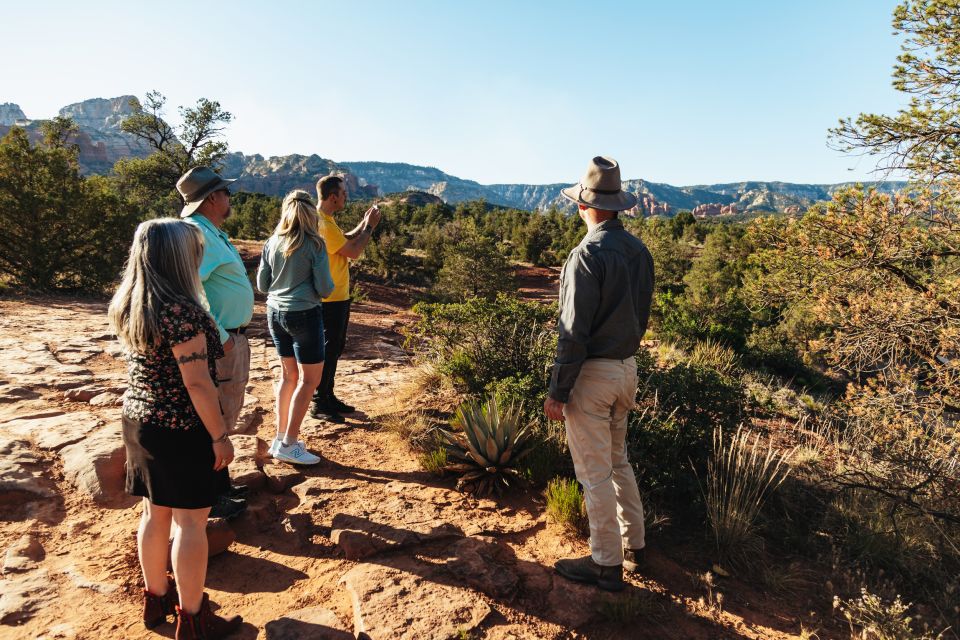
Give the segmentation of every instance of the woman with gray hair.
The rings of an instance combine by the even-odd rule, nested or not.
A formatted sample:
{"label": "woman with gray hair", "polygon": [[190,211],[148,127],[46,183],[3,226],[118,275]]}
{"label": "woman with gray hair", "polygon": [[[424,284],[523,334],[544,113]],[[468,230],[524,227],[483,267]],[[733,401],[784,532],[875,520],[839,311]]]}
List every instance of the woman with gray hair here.
{"label": "woman with gray hair", "polygon": [[[216,327],[203,304],[203,291],[198,272],[204,244],[199,230],[176,219],[156,219],[138,225],[124,274],[109,307],[109,320],[128,361],[129,380],[122,411],[123,437],[126,450],[126,489],[131,495],[143,497],[143,512],[138,533],[138,552],[145,583],[143,621],[147,629],[158,625],[174,612],[177,616],[176,640],[222,638],[240,627],[240,617],[225,619],[211,612],[208,596],[203,591],[207,565],[206,524],[211,505],[230,487],[227,469],[234,456],[217,399],[215,359],[224,355]],[[175,583],[166,574],[171,523],[176,524],[171,556]]]}
{"label": "woman with gray hair", "polygon": [[268,327],[279,356],[281,367],[281,378],[276,388],[276,419],[277,433],[269,450],[275,459],[297,465],[314,465],[321,459],[307,450],[304,442],[299,437],[301,423],[322,376],[325,353],[325,344],[321,300],[334,290],[326,248],[318,230],[318,216],[315,203],[306,191],[296,190],[289,193],[283,200],[280,220],[273,234],[265,243],[257,275],[257,288],[267,295]]}

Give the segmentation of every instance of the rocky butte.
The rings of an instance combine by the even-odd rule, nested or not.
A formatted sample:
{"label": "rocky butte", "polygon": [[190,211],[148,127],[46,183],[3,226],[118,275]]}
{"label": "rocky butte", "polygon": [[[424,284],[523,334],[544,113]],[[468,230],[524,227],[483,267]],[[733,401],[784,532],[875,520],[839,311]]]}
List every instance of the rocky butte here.
{"label": "rocky butte", "polygon": [[[436,168],[400,163],[373,162],[336,162],[316,154],[267,157],[233,152],[224,159],[222,170],[227,175],[241,178],[238,189],[280,196],[295,188],[313,189],[317,176],[337,171],[343,174],[353,197],[369,198],[407,191],[427,192],[448,204],[481,199],[491,204],[527,210],[545,210],[553,207],[571,213],[573,206],[558,194],[564,184],[483,184],[448,174]],[[803,184],[752,181],[710,185],[676,186],[637,179],[623,181],[624,189],[637,195],[640,201],[637,214],[669,216],[680,210],[692,210],[696,215],[709,216],[745,212],[769,212],[792,213],[803,211],[813,203],[830,199],[833,193],[852,184]],[[150,146],[119,129],[123,119],[133,113],[133,95],[108,99],[96,98],[69,105],[59,110],[59,115],[72,117],[81,130],[74,142],[79,146],[81,170],[88,174],[108,174],[117,160],[128,157],[144,157],[151,152]],[[5,135],[11,126],[24,126],[33,141],[41,139],[39,120],[30,120],[17,104],[0,104],[0,135]],[[874,183],[881,191],[892,192],[903,188],[903,182]]]}

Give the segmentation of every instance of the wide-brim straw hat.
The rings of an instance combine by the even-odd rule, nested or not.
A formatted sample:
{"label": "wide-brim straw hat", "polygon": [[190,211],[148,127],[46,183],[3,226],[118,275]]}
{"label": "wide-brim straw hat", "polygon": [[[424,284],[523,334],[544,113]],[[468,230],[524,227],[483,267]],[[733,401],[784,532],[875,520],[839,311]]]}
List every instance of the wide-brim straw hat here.
{"label": "wide-brim straw hat", "polygon": [[561,190],[563,196],[575,203],[600,210],[613,211],[623,211],[633,208],[638,202],[636,195],[623,191],[621,181],[620,168],[616,160],[602,156],[597,156],[592,159],[583,177],[579,183]]}
{"label": "wide-brim straw hat", "polygon": [[208,167],[194,167],[178,179],[176,187],[185,203],[180,213],[180,218],[192,215],[207,197],[213,192],[227,188],[237,180],[223,178]]}

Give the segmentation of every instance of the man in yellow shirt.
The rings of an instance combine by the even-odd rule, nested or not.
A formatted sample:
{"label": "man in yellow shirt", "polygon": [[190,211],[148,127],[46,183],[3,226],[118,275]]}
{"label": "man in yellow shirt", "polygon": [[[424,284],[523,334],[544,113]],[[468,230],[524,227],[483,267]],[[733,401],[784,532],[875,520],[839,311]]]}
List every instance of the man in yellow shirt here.
{"label": "man in yellow shirt", "polygon": [[338,360],[344,349],[350,310],[349,261],[359,257],[372,236],[373,229],[379,224],[381,217],[378,207],[374,206],[365,212],[363,219],[357,227],[346,233],[341,230],[333,216],[344,208],[347,198],[346,186],[341,176],[329,175],[317,181],[319,225],[319,231],[324,240],[329,257],[330,270],[335,287],[329,297],[322,299],[322,311],[325,336],[325,360],[321,381],[314,395],[311,416],[332,422],[341,423],[346,422],[341,414],[354,412],[355,408],[339,400],[334,393],[334,380]]}

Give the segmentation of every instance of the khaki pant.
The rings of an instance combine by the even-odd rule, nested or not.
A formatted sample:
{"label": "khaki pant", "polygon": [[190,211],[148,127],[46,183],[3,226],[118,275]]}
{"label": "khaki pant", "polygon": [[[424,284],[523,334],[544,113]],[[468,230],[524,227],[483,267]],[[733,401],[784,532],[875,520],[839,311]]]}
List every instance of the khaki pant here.
{"label": "khaki pant", "polygon": [[218,382],[218,390],[220,403],[225,425],[228,433],[233,433],[243,406],[250,367],[250,347],[246,336],[239,334],[230,334],[233,338],[233,348],[222,358],[216,361]]}
{"label": "khaki pant", "polygon": [[627,457],[625,441],[629,411],[634,407],[638,381],[635,360],[632,356],[626,360],[590,359],[585,361],[564,410],[568,443],[574,463],[577,479],[583,486],[590,527],[591,556],[600,566],[615,566],[623,563],[623,548],[638,549],[645,547],[644,513],[636,479]]}

